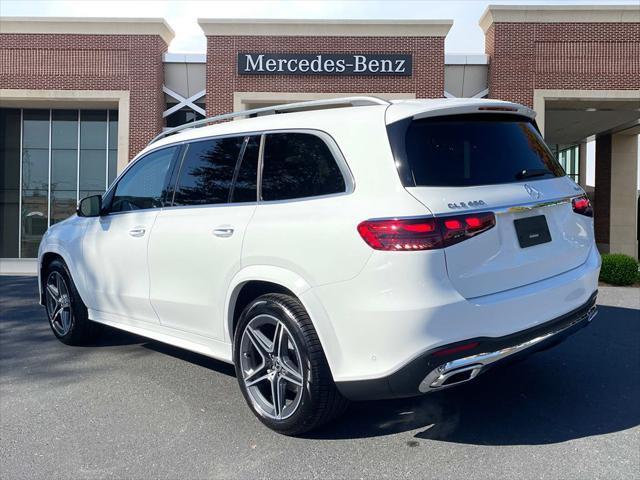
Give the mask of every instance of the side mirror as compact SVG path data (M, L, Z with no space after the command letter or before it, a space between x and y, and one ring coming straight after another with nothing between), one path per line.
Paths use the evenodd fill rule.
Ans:
M102 207L102 195L92 195L84 198L79 202L77 210L77 215L80 217L97 217L101 215Z

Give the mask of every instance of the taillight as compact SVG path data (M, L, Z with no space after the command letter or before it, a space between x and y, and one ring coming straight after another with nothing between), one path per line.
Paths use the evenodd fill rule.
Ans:
M444 245L446 247L459 243L487 230L495 226L495 215L491 212L463 215L459 215L451 217L445 217L439 218L442 225L442 233Z
M399 251L430 250L429 249L441 248L442 238L434 218L421 218L419 219L389 219L364 221L358 225L358 231L367 244L376 250Z
M406 219L393 219L371 220L365 221L358 225L358 232L368 245L377 250L396 251L409 251L439 249L450 246L470 238L491 228L495 225L495 216L491 211L482 213L430 218Z
M574 212L588 217L593 217L593 209L590 200L585 194L584 196L577 197L572 199L572 207Z

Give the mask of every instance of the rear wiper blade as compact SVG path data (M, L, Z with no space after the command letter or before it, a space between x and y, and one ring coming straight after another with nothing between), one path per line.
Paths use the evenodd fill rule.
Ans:
M533 177L542 176L550 174L553 175L553 172L547 169L524 169L516 174L515 177L518 179L532 178Z

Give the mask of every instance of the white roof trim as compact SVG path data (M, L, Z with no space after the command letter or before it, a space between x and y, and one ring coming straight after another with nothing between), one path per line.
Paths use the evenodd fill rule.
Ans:
M193 53L189 53L185 54L167 52L163 54L163 62L166 63L206 63L206 54Z
M109 18L87 17L19 17L0 17L0 32L5 34L9 33L26 34L84 34L91 35L102 34L125 35L159 35L168 46L175 36L174 32L164 19L160 18Z
M481 54L445 54L445 65L488 65L490 61L489 55Z
M631 23L640 22L640 9L633 5L498 5L489 5L485 10L478 23L485 33L493 23L617 23Z
M384 36L425 37L435 36L440 37L446 36L453 24L453 20L328 20L318 19L314 20L302 19L209 19L199 18L198 22L206 36L325 36L356 37L365 36L380 37Z

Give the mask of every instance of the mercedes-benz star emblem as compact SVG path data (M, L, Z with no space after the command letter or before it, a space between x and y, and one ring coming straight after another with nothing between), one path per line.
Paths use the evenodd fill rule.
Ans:
M528 184L525 184L524 187L528 194L534 199L539 199L542 197L542 193L533 187Z

